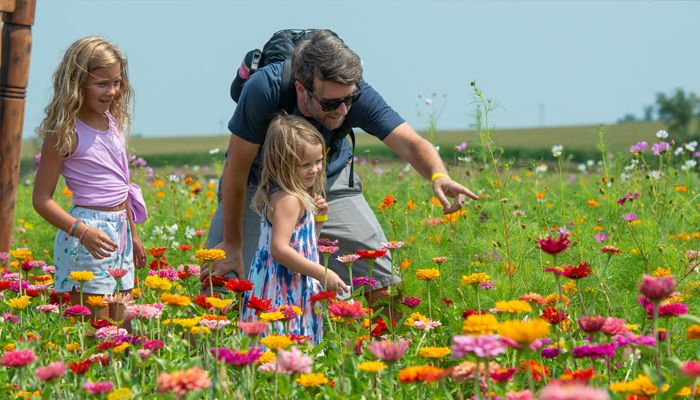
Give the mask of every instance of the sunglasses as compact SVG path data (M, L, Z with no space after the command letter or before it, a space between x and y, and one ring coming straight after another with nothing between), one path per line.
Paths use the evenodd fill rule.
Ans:
M358 88L349 96L340 99L322 100L314 94L312 90L302 84L304 88L319 104L324 112L328 112L336 110L341 104L345 104L349 108L352 104L352 103L357 101L361 93L360 89Z

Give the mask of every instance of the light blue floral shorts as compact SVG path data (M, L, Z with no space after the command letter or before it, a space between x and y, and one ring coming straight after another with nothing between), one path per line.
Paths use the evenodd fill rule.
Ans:
M83 283L83 293L100 294L113 294L116 289L116 280L106 272L109 268L122 269L127 269L128 273L121 279L119 290L128 290L134 287L134 270L132 237L126 210L113 212L101 211L79 207L73 207L70 211L71 215L91 227L99 229L109 236L111 240L118 244L117 250L105 259L95 259L79 242L78 238L69 236L65 231L58 230L54 245L54 262L56 267L55 278L55 291L60 292L70 292L74 289L80 290L79 283L70 279L70 273L74 271L91 271L95 275L94 279Z

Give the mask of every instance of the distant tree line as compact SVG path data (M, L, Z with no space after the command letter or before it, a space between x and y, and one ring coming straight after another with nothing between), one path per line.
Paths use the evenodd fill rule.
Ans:
M672 94L661 93L657 93L656 98L656 103L653 105L648 105L643 108L643 118L639 119L632 113L628 113L618 120L619 123L629 122L641 120L648 121L654 120L654 114L656 114L658 120L665 122L667 130L676 138L682 141L700 137L700 125L698 121L700 118L700 97L694 93L678 88Z

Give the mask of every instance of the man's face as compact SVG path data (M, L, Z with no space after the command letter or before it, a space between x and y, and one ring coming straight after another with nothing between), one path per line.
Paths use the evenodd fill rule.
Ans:
M314 78L313 88L307 88L298 81L296 81L296 85L299 109L304 116L313 118L319 122L327 129L331 130L336 129L341 126L349 110L352 105L352 101L356 99L356 90L357 88L355 84L345 85L330 81L322 81L317 78Z

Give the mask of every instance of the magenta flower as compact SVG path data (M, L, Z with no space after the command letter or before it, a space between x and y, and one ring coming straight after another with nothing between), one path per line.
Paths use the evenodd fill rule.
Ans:
M604 242L608 240L609 238L608 234L606 232L602 231L594 236L596 241L600 243L600 242Z
M557 357L560 353L560 349L557 347L546 347L541 350L541 354L543 358L548 359L552 359Z
M495 283L492 281L486 281L488 282L483 282L478 285L479 288L485 290L490 290L494 288L495 287Z
M25 349L21 350L9 351L5 352L0 360L0 365L7 367L20 368L25 366L33 362L37 359L34 353L31 349Z
M402 299L401 303L410 308L415 308L421 303L421 299L417 297L406 297Z
M625 334L617 335L613 338L613 343L618 347L633 346L635 347L640 346L644 346L653 348L656 344L656 340L654 336L645 336L629 333Z
M276 363L277 365L277 371L283 374L290 375L296 373L311 373L312 358L306 356L300 351L293 346L292 347L289 352L281 349L277 353Z
M582 331L589 333L593 333L601 331L605 323L606 318L596 315L591 316L582 316L578 318L578 324Z
M64 317L83 316L88 316L92 314L89 308L84 306L79 305L75 305L70 307L69 307L65 310L63 315Z
M696 378L700 377L700 362L698 361L689 361L685 363L684 363L681 368L681 373L687 376L692 378Z
M664 153L669 150L670 150L670 146L668 142L660 141L662 142L652 144L652 148L653 154L658 156Z
M630 153L639 152L639 153L643 152L647 149L648 145L648 143L644 141L640 142L639 142L634 145L630 147Z
M0 261L4 261L8 259L9 257L8 253L6 252L0 252Z
M241 367L255 363L259 359L263 352L261 348L253 348L249 350L238 350L232 351L225 348L219 348L215 349L211 349L211 353L215 356L218 361L223 361L230 366Z
M571 352L574 358L583 358L602 359L606 357L614 357L616 347L614 343L607 343L607 344L595 346L586 345L578 347L573 347Z
M538 248L543 251L551 255L555 255L567 249L570 241L567 234L560 233L559 238L553 238L551 235L546 238L538 240Z
M318 245L321 246L337 246L339 242L338 240L334 240L324 239L322 238L318 240Z
M622 218L626 221L630 222L636 220L638 217L638 215L634 213L629 213L627 214L623 214Z
M608 335L614 335L625 334L629 333L629 331L625 324L625 321L622 319L611 317L607 317L601 329L602 332Z
M371 287L374 288L378 285L376 279L372 278L370 283L370 278L368 277L358 277L352 279L352 283L353 287L368 285L371 283Z
M458 145L455 145L455 150L460 153L464 153L467 147L467 143L465 142L463 142Z
M678 317L676 316L684 315L688 313L688 305L681 303L671 303L669 304L664 304L659 306L658 313L659 317ZM653 320L653 307L647 307L647 317Z
M626 195L621 198L617 200L617 204L622 205L624 205L626 201L630 200L631 201L638 199L640 195L641 194L637 193L628 192Z
M607 400L610 398L607 390L588 386L587 384L575 380L570 382L564 382L553 380L550 384L546 386L539 392L538 397L539 400Z
M351 303L344 301L336 301L331 303L328 307L328 311L330 315L334 317L338 317L350 319L356 319L360 318L364 316L364 311L360 302L355 302Z
M395 342L384 340L382 341L376 341L371 343L368 347L370 352L383 361L391 362L401 359L408 348L411 342L408 340L402 340Z
M453 339L451 348L454 358L460 358L469 353L474 353L477 357L484 358L492 358L505 352L505 346L497 335L486 335L470 336L454 336Z
M258 336L262 334L266 331L268 327L268 323L264 321L250 321L252 322L239 321L238 326L246 335L251 336Z
M89 393L94 395L107 393L111 391L113 387L113 382L88 382L83 383L83 386Z
M142 343L142 347L149 350L156 351L163 347L164 346L164 342L160 340L156 339L145 339Z
M668 297L675 290L676 286L673 276L655 277L651 277L647 275L643 275L643 279L638 288L642 294L653 302L658 302Z
M36 378L44 382L47 382L59 378L65 374L67 367L62 361L56 361L58 362L53 362L44 367L40 367L35 370L35 374Z

